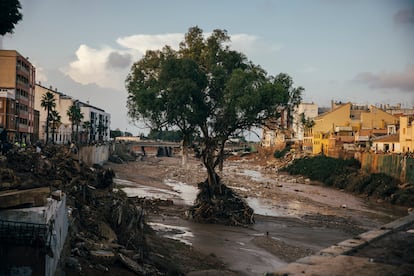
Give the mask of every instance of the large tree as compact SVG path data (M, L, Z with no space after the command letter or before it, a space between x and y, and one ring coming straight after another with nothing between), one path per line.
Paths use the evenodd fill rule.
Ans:
M51 115L52 109L53 111L56 106L56 101L52 92L49 91L42 95L41 102L41 107L43 107L47 114L46 115L46 130L45 128L46 134L46 139L45 143L47 144L49 139L49 124L51 121Z
M4 36L7 33L13 33L16 24L22 19L22 15L20 11L21 7L20 1L18 0L1 0L0 3L0 36Z
M221 216L218 220L233 224L241 224L252 223L252 211L249 207L243 211L237 209L241 208L240 200L234 200L234 194L222 184L215 170L218 165L223 161L225 140L253 126L260 126L267 118L279 116L279 111L285 108L289 101L289 91L260 67L247 60L244 54L231 50L228 45L230 38L225 30L214 30L210 36L205 38L202 30L197 27L191 27L176 52L166 45L162 50L148 51L143 58L134 64L126 80L128 99L127 103L129 115L132 119L139 120L144 119L154 129L173 127L179 128L183 135L184 141L196 131L200 136L202 149L201 156L207 171L207 180L200 186L201 190L198 196L196 204L190 211L191 215L199 220L209 221L216 216Z

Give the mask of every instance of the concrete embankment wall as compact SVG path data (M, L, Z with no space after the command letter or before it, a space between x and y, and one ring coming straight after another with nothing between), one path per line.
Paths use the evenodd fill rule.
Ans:
M100 145L95 145L83 146L79 148L79 159L81 160L88 165L99 164L103 165L102 164L107 161L108 161L110 152L111 144L104 144Z
M360 153L356 153L355 158L360 161L362 171L369 173L383 173L399 179L403 182L409 182L414 183L414 158L405 155L387 154L383 154L367 153L364 152Z

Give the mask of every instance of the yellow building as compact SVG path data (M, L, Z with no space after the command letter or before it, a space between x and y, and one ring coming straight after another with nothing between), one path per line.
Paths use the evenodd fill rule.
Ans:
M370 106L370 112L367 112L361 113L361 118L360 120L362 129L387 129L387 126L391 125L395 125L398 124L398 118L374 106Z
M354 143L356 135L360 130L382 130L387 134L396 134L396 124L398 124L398 118L384 111L373 106L368 107L360 105L354 105L350 103L345 103L347 104L333 105L332 111L323 114L314 119L315 124L311 131L313 134L313 148L312 150L313 154L326 153L340 143Z
M15 50L0 50L0 134L7 134L0 136L10 142L19 141L23 143L27 143L34 142L34 134L38 131L33 128L38 124L35 122L34 107L34 98L35 68L29 61Z
M400 117L400 131L399 140L400 144L401 152L405 153L408 152L414 152L414 128L412 124L413 120L414 119L406 116L402 116L404 117Z
M313 119L315 124L312 128L313 138L313 146L312 153L315 154L323 153L327 154L329 143L330 145L329 139L333 136L335 132L339 132L343 135L351 129L350 123L350 119L351 103L347 103L336 108L329 112L323 114Z

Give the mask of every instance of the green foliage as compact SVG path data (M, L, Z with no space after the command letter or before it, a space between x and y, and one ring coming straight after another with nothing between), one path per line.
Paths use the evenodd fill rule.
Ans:
M409 185L409 186L403 189L398 190L392 195L391 199L391 203L398 204L398 205L414 207L414 185L412 184Z
M15 26L22 18L23 17L20 11L21 9L21 5L19 0L1 0L0 3L0 36L4 36L7 33L13 33Z
M84 117L84 115L81 111L80 107L76 105L76 102L74 102L69 108L67 111L67 116L68 116L72 126L72 141L76 141L79 142L79 126L81 122ZM76 132L74 132L74 128L76 125Z
M170 141L174 142L178 142L182 140L182 135L181 131L166 131L168 130L163 131L151 130L147 137L148 139L157 140Z
M49 125L52 120L51 116L51 112L55 109L56 105L56 101L52 92L49 91L42 95L41 102L41 107L43 107L44 111L45 109L47 114L46 117L46 139L45 143L47 144L49 141Z
M329 178L333 175L337 175L346 174L355 171L359 169L360 165L358 161L354 159L349 159L347 160L332 158L324 156L318 156L310 158L295 159L292 165L291 165L285 169L291 174L295 174L306 175L311 179L323 182L329 182Z
M128 93L128 113L132 120L144 120L151 129L165 129L178 128L182 134L184 143L188 142L190 138L195 132L200 134L203 161L206 166L211 179L215 179L214 174L214 169L223 159L224 154L223 147L229 137L253 126L260 126L269 118L277 117L280 111L299 102L303 88L292 88L293 80L287 74L280 74L276 77L269 76L261 67L247 60L244 54L230 49L226 44L231 40L225 30L214 30L209 37L204 37L202 29L193 26L185 36L178 51L173 50L170 46L165 46L162 50L148 51L145 56L134 64L126 80L126 86Z
M347 160L338 159L322 156L299 159L295 160L290 166L285 169L291 174L298 174L306 176L311 179L323 182L325 185L347 190L347 191L359 194L364 194L378 198L390 200L393 203L408 206L414 206L414 185L410 185L403 189L399 189L400 182L399 180L383 173L367 174L361 174L359 162L353 159Z
M288 153L290 151L290 147L285 147L284 149L280 151L278 150L275 151L273 155L276 158L281 158L285 156L287 152Z
M110 130L110 138L114 138L123 136L122 130L121 132L119 129L115 129L117 130Z

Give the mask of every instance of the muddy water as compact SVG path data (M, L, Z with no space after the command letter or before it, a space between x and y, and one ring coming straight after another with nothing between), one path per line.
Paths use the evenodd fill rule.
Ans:
M238 172L248 178L247 185L230 185L235 191L249 195L246 199L255 212L255 224L247 228L200 224L172 216L153 216L149 218L149 223L159 234L169 238L175 239L192 246L197 250L206 254L214 254L226 263L230 269L236 271L241 275L262 275L275 270L286 264L289 260L279 248L272 249L267 246L258 246L256 242L260 238L269 244L287 244L310 252L314 252L351 237L350 233L338 227L331 227L321 224L309 223L303 219L304 215L345 217L356 221L359 227L369 229L380 225L403 215L400 210L394 210L365 202L364 199L336 190L318 186L285 182L264 176L259 170L242 170ZM115 183L119 185L129 196L169 199L173 201L175 205L192 205L198 190L192 185L170 179L166 179L156 187L139 184L121 179L115 179ZM267 188L261 189L251 188L264 183ZM276 190L277 193L270 193Z

